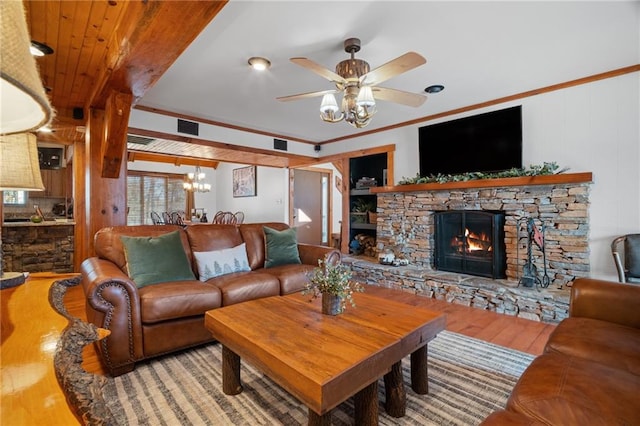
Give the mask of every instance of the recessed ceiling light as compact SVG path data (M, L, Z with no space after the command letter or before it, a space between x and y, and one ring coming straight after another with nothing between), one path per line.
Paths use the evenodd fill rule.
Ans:
M271 64L269 60L265 58L261 57L251 57L248 61L249 64L254 70L261 71L265 70L269 68Z
M433 94L441 92L443 89L444 91L444 86L439 84L435 85L433 85L429 86L423 90L427 93Z
M52 54L54 51L51 47L44 43L33 40L31 40L30 51L30 53L34 56L42 56Z

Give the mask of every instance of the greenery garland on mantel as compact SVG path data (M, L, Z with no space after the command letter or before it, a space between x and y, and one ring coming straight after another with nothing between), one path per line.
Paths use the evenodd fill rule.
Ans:
M419 174L412 178L404 178L397 184L404 185L435 183L462 182L474 180L495 179L503 178L520 177L536 176L558 174L565 172L569 169L567 168L557 171L559 167L555 162L545 163L542 165L531 165L526 168L513 168L505 171L489 173L490 172L470 172L454 175L444 174L440 174L421 177Z

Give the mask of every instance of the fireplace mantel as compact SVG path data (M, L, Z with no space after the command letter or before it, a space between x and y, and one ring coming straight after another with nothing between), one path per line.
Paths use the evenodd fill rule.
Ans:
M570 183L579 183L592 182L592 172L583 172L581 173L565 173L549 175L517 177L508 178L486 179L454 182L417 184L377 187L370 188L370 193L388 193L401 192L432 191L458 189L501 187L548 185Z

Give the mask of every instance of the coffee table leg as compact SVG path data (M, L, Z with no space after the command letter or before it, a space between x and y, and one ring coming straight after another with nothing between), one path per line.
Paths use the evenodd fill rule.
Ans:
M241 393L243 389L240 379L240 357L224 345L222 347L222 370L223 392L227 395L235 395Z
M315 412L309 408L308 425L311 426L331 426L331 412L326 413L323 415L319 415Z
M412 389L418 394L428 394L428 382L427 359L427 344L418 349L411 354L411 381Z
M359 426L370 426L378 425L378 385L376 380L356 394L354 398L355 420L355 424Z
M396 418L403 417L406 411L406 393L404 387L402 372L402 367L401 360L392 366L391 371L384 376L385 390L385 411L391 416Z

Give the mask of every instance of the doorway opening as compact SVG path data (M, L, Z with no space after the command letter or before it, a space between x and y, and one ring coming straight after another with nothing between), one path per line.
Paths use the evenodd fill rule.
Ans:
M331 233L332 207L331 199L332 195L332 190L331 186L333 171L329 169L311 168L303 168L299 169L292 169L290 172L292 199L290 215L290 225L297 229L298 242L310 244L329 245Z

